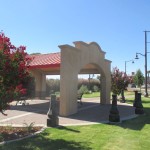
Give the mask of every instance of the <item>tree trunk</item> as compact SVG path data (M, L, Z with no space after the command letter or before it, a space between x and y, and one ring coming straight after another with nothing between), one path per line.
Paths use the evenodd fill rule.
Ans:
M122 89L121 94L121 100L122 98L121 102L124 103L125 103L125 102L124 89L123 91Z

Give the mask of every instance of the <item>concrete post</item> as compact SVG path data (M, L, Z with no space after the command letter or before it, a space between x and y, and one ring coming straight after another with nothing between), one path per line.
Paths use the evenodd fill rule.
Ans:
M42 78L41 76L42 80L41 89L41 99L45 99L46 95L46 75L44 74L42 74Z
M59 112L61 116L67 116L73 114L77 112L77 88L78 78L76 73L72 73L71 70L69 73L68 71L67 77L65 73L63 73L61 74L60 87L60 112Z
M110 104L110 80L108 77L106 82L106 78L103 76L101 76L101 81L100 79L101 85L101 102L99 103L104 104Z
M51 95L50 105L49 106L49 110L47 114L48 116L47 122L47 126L55 127L58 126L59 123L58 112L56 101L56 95Z

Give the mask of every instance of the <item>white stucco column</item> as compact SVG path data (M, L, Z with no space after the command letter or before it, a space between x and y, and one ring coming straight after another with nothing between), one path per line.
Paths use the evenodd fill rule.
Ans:
M45 98L46 96L46 76L47 75L43 74L41 76L41 84L42 82L41 87L41 98Z
M78 51L76 48L66 45L62 46L60 46L61 50L61 62L60 79L60 112L59 112L61 116L67 116L73 114L77 112L77 94L78 76L78 70L77 65L79 61L78 60Z
M35 97L40 98L41 94L41 91L42 79L41 73L37 72L34 72L33 77L34 75L35 81Z
M100 79L101 87L101 102L99 103L104 104L110 104L110 80L108 77L106 81L106 78L103 76L101 76L101 81Z
M38 98L44 98L46 95L45 96L46 92L46 75L40 72L36 71L33 71L31 72L32 74L35 79L35 97Z
M61 74L60 89L60 115L63 116L67 116L73 114L77 112L77 87L78 79L77 75L72 73L68 71L67 75L64 73Z

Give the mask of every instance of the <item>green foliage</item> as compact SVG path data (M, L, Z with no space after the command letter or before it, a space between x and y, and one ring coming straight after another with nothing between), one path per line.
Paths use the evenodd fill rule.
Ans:
M29 123L31 124L24 123L25 127L25 130L29 132L27 133L31 133L31 132L33 128L35 123L33 122Z
M1 143L4 139L2 134L0 134L0 141Z
M78 93L83 94L88 94L89 92L88 88L86 87L88 86L82 85L78 91Z
M87 87L89 89L85 92L89 93L88 92L90 88L92 91L99 91L100 89L100 81L97 79L92 79L91 78L90 83L89 85L89 80L87 79L79 79L78 82L78 90L82 87L80 86L84 86L83 85ZM49 94L55 93L60 91L60 80L58 79L47 79L46 82L46 95L49 96L51 95Z
M96 92L100 91L99 90L99 87L95 85L93 87L93 91Z
M4 128L6 128L6 130L13 131L13 126L12 125L8 125Z
M83 85L87 86L88 90L92 90L93 92L94 86L97 86L100 90L100 80L96 79L90 79L90 83L88 79L78 79L78 89L80 89L82 85Z
M46 79L46 95L49 96L50 96L50 94L60 91L60 80L58 79Z
M133 79L135 84L139 86L137 87L140 87L140 89L142 84L143 86L144 78L143 74L139 68L136 72L136 73Z
M90 93L86 94L85 95L84 93L83 98L89 98L100 97L100 92L91 92L93 93L88 94Z
M35 96L35 79L31 74L28 81L29 82L23 82L23 86L27 89L26 96L26 97L30 98L34 98Z

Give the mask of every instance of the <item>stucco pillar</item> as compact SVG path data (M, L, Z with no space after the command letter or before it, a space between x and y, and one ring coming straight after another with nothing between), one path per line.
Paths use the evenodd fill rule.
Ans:
M67 116L73 114L77 112L77 87L78 79L77 74L74 74L68 70L68 72L66 72L66 73L62 71L60 83L60 112L59 112L61 116Z
M35 73L33 74L35 78L35 97L40 98L41 92L42 78L41 73L37 72L33 72Z
M35 81L35 97L38 98L45 98L46 94L46 75L40 72L36 71L32 72L33 77L34 75Z
M60 79L60 112L59 112L61 116L67 116L73 114L77 112L77 93L78 75L78 69L77 65L79 61L78 60L78 51L76 48L66 45L62 46L60 46L61 50L61 62Z
M99 103L104 104L110 104L110 82L108 78L106 82L106 78L103 76L101 76L101 102Z
M41 82L42 80L41 84L42 82L41 87L41 98L43 98L43 100L46 96L46 75L44 74L41 75Z

